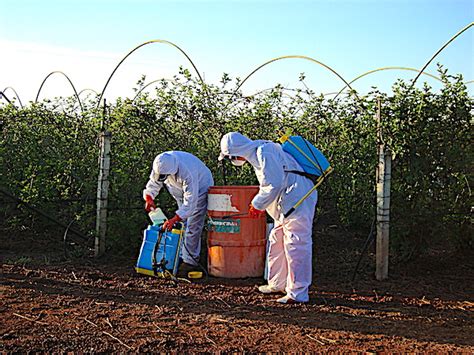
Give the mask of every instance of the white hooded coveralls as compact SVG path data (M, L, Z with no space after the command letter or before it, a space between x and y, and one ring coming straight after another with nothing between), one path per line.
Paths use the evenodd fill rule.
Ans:
M265 210L274 220L274 226L269 236L268 267L268 283L271 288L278 290L285 290L289 297L300 302L307 302L309 298L309 289L312 279L312 228L315 209L317 201L317 191L315 191L299 205L291 215L285 218L284 214L308 192L314 185L308 178L287 171L293 170L304 171L291 155L283 151L280 145L270 141L260 140L251 140L236 131L225 134L221 140L221 158L227 155L244 157L253 167L260 185L259 192L252 200L252 204L256 209Z
M170 151L159 154L154 160L149 180L143 192L143 199L147 194L155 198L164 185L177 202L179 208L176 212L186 223L186 227L182 257L184 262L193 265L198 264L201 247L201 236L207 211L207 200L208 190L214 183L211 172L202 161L190 153L179 151ZM169 175L164 182L158 181L158 176L164 174Z

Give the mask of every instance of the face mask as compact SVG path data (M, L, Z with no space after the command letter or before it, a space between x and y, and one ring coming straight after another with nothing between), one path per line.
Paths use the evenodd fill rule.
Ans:
M232 159L231 162L234 166L239 166L237 167L243 166L246 162L246 160L240 160Z

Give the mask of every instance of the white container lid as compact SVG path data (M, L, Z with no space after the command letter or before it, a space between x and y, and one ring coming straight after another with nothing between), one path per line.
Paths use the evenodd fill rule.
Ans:
M158 225L164 223L167 219L167 218L159 207L154 210L149 212L148 214L153 224L154 225Z

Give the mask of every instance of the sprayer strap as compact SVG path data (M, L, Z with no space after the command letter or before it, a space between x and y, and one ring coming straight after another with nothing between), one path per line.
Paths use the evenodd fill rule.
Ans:
M164 232L160 229L158 233L158 236L157 241L154 246L152 257L152 269L154 273L155 277L158 273L157 267L162 264L157 263L156 254L157 252L162 239L163 235Z
M313 184L316 184L319 177L315 175L309 173L296 170L285 170L285 172L292 173L302 176L307 178L313 182Z

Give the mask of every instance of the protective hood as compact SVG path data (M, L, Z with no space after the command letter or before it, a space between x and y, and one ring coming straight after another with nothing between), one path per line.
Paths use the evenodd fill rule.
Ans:
M155 159L153 163L153 168L154 172L158 175L176 175L178 168L178 163L175 156L168 152L164 152L166 153L159 154Z
M144 200L148 194L155 199L164 185L178 203L178 210L175 212L184 220L196 213L198 208L200 212L207 207L201 204L202 199L207 200L206 198L209 187L214 184L211 172L202 161L195 156L189 153L180 151L167 151L158 155L153 162L153 168L150 174L150 178L143 192ZM165 181L158 181L160 175L168 175Z
M265 140L252 140L243 135L238 132L231 132L224 135L221 140L221 152L218 159L221 160L226 156L237 156L245 158L246 160L250 160L255 153L256 149L262 144L270 141Z

